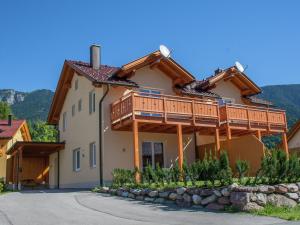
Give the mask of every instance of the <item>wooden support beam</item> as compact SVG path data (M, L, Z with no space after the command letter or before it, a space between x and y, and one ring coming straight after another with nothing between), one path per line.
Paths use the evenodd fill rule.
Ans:
M19 150L18 163L18 171L17 169L18 175L18 190L21 190L22 172L22 168L23 156L23 150L21 149Z
M12 160L12 176L13 190L15 190L16 186L16 155L13 155L12 158L13 162Z
M259 130L257 130L256 133L257 138L261 141L262 139L261 131Z
M183 125L179 124L177 126L177 137L178 153L178 165L180 169L181 171L183 167L183 148L182 131L182 126Z
M135 119L133 122L133 138L134 154L134 169L140 170L140 161L139 150L139 146L138 129L138 123ZM139 183L140 181L140 175L141 174L137 173L135 175L136 182Z
M230 147L230 143L232 138L231 131L230 127L228 126L226 127L226 131L227 145L227 151L229 151Z
M285 132L283 133L282 134L282 143L283 149L285 152L288 158L289 156L289 154L288 145L286 132Z
M220 139L219 132L219 128L216 128L215 131L215 140L216 150L219 157L220 154Z

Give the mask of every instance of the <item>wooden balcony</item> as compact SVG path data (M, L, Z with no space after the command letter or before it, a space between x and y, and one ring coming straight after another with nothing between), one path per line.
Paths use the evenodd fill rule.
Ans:
M220 107L220 123L221 127L225 125L229 127L233 130L247 130L249 131L254 130L269 134L276 133L286 132L287 129L286 116L285 112L286 111L272 108L256 107L243 105L231 104L227 104Z
M187 133L194 131L195 127L202 128L209 127L211 128L219 126L219 113L218 102L212 101L174 96L155 94L147 94L135 92L131 92L111 105L111 117L112 129L117 130L131 130L131 125L133 120L138 120L141 132L142 131L172 133L176 133L176 125L180 123L183 127L183 132Z

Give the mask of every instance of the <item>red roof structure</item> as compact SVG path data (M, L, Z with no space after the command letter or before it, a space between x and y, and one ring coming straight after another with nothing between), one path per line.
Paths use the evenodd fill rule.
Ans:
M8 120L0 120L0 139L9 139L13 137L16 133L26 122L25 120L12 120L11 125L8 124Z

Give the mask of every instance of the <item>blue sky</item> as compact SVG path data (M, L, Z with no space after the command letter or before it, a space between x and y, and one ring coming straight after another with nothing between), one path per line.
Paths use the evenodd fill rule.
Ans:
M300 83L300 74L299 70L300 60L300 1L266 1L253 0L245 1L216 0L206 1L160 1L156 0L146 1L139 0L115 1L91 1L87 0L77 1L66 0L54 1L17 1L1 1L0 10L0 89L7 88L12 88L23 91L28 91L45 88L54 90L65 58L88 61L90 44L97 43L102 46L102 64L119 66L158 49L159 44L164 44L173 50L172 57L199 79L209 75L218 67L225 68L231 66L237 60L248 67L246 73L259 85Z

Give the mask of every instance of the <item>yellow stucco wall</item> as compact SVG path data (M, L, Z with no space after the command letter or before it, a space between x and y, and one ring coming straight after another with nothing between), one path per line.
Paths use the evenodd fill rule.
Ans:
M61 113L59 125L60 133L60 141L66 141L66 146L64 150L60 151L60 187L64 188L73 187L71 188L92 187L99 184L99 110L98 104L103 93L103 89L94 87L89 80L81 76L75 75L72 81L72 86L69 90ZM107 183L111 182L112 176L111 174L114 168L124 168L133 169L133 139L132 132L116 131L111 131L110 114L110 104L129 92L128 88L120 87L111 87L110 90L103 103L103 130L104 134L103 151L103 167L104 181ZM152 70L147 67L136 71L136 75L130 79L143 86L162 89L164 94L174 94L172 87L172 80L160 71L156 69ZM140 133L139 138L140 150L143 141L158 141L164 143L164 156L165 166L169 167L177 159L177 134ZM187 161L190 162L194 160L195 148L193 135L184 135L185 154ZM49 179L50 187L55 187L57 184L57 153L50 155L50 168ZM91 169L89 165L89 144L96 141L97 157L97 167ZM73 172L73 150L77 148L81 148L81 169L77 172ZM93 88L96 93L96 112L89 116L89 93ZM74 117L71 116L72 105L77 103L80 98L82 99L82 111L78 113L77 109ZM62 114L67 111L67 127L66 132L62 131ZM77 78L79 86L78 90L74 90L74 83Z
M6 178L6 172L7 158L9 158L10 157L5 154L8 149L17 141L22 141L24 140L21 132L20 129L16 132L16 133L12 139L4 140L0 140L0 150L3 154L0 158L0 178Z

